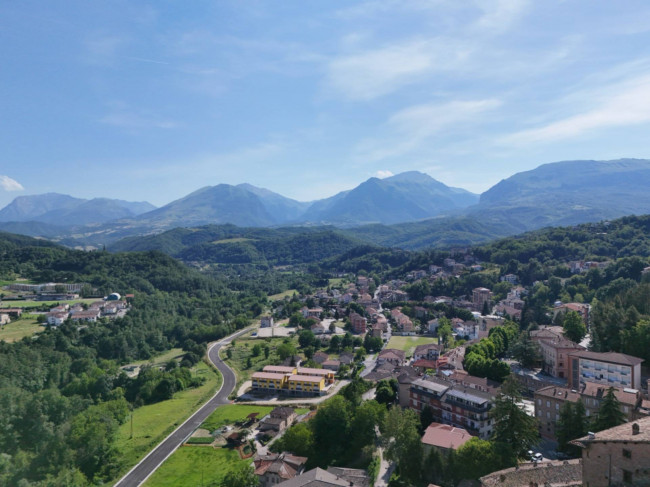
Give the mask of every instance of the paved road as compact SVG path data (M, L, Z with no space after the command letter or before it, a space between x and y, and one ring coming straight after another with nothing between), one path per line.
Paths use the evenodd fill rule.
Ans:
M114 487L136 487L142 484L187 438L218 406L229 403L228 397L234 389L236 382L236 377L234 373L219 357L219 350L233 339L249 331L248 328L238 332L215 343L208 349L208 357L221 373L223 377L223 384L217 393L203 406L166 438L126 475L116 483Z

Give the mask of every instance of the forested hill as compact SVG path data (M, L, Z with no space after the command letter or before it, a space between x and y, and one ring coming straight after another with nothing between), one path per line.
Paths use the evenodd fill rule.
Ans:
M145 237L135 237L122 240L108 248L112 251L157 250L187 262L196 262L212 264L240 264L285 265L310 263L340 255L363 243L363 241L331 227L292 227L275 229L261 228L243 228L232 225L209 225L195 228L177 228L157 235Z
M476 253L481 259L498 264L505 264L512 259L523 262L534 258L543 263L551 261L564 262L576 260L602 260L626 257L650 257L650 215L624 217L614 220L595 223L588 223L570 227L549 228L499 240L476 248Z
M75 251L23 237L0 235L0 280L11 281L19 277L39 282L86 282L101 295L111 292L134 293L132 308L125 317L83 326L67 322L59 327L15 343L0 342L0 485L58 486L69 485L98 485L114 479L126 469L113 445L117 429L128 417L130 408L169 398L175 391L196 386L198 379L192 375L188 367L196 363L205 352L205 344L248 324L249 318L260 313L265 298L241 286L238 292L231 291L223 284L187 267L161 252L128 253L88 252ZM167 371L151 369L135 378L128 378L117 366L137 360L143 360L173 347L182 347L186 353L180 367Z

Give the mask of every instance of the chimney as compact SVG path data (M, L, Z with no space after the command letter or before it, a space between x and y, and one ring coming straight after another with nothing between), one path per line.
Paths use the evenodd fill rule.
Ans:
M640 428L638 423L633 423L632 426L632 434L634 435L638 435L640 432Z
M590 440L596 439L595 438L595 433L593 432L588 432L588 436Z

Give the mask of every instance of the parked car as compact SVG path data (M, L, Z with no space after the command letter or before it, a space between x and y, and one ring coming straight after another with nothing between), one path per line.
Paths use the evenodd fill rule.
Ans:
M543 455L540 453L538 452L533 455L533 461L538 462L542 461L543 459Z

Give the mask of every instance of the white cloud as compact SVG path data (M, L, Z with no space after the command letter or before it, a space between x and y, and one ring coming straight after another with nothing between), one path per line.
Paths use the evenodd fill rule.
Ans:
M365 139L356 149L356 158L365 162L382 160L387 158L401 156L414 150L429 142L434 137L449 130L458 129L459 125L467 125L480 121L480 114L494 109L500 106L501 102L495 99L467 101L458 100L440 104L425 104L409 107L398 112L391 116L385 125L386 137L381 138Z
M4 175L0 175L0 187L6 191L10 192L13 191L21 191L25 189L20 183L13 179L9 177Z
M129 130L148 129L171 129L177 127L177 123L171 120L148 113L138 112L131 109L124 103L119 102L117 103L112 103L110 112L99 120L99 122Z
M584 135L592 134L600 129L641 124L650 122L650 75L645 75L623 82L612 87L608 87L586 96L582 93L580 98L587 98L587 106L596 105L596 108L580 110L581 106L576 109L579 113L548 123L542 126L517 132L501 138L500 142L506 144L523 145L575 138Z
M404 85L414 82L418 76L430 70L433 60L424 42L411 42L405 43L336 58L328 64L328 81L332 87L352 99L369 100L387 94Z
M382 179L393 176L394 175L391 171L387 170L378 170L375 174L375 176L381 179Z

